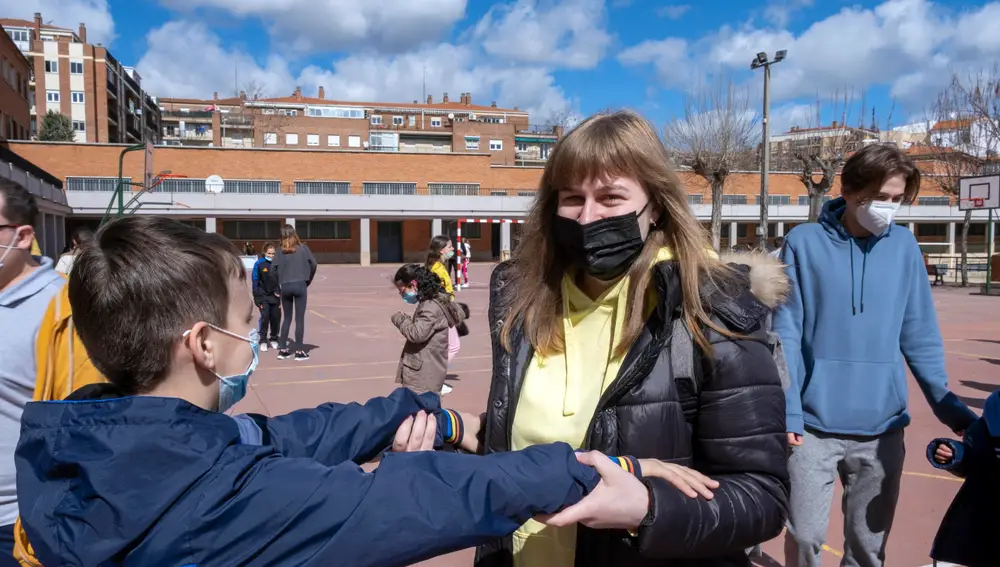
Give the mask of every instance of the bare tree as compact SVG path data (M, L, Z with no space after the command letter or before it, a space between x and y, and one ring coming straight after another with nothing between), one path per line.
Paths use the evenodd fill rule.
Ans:
M663 130L664 142L680 165L688 167L695 173L707 181L711 189L712 206L711 223L711 233L713 248L721 251L722 199L727 179L732 172L741 169L755 167L757 154L755 147L760 135L757 129L758 115L749 108L749 96L747 90L736 86L731 78L723 78L708 84L701 83L695 91L685 95L684 114L666 124Z
M984 160L995 158L1000 141L1000 73L996 65L990 70L983 70L964 79L954 76L949 86L938 95L931 115L936 122L948 121L953 127L939 129L928 137L933 160L933 174L928 177L946 194L960 198L960 178L978 175L983 172ZM962 285L968 286L968 235L972 218L972 209L965 211L960 242L960 265Z
M846 88L837 90L825 105L817 98L812 116L805 129L792 132L793 138L779 154L777 161L780 167L793 171L797 171L809 197L809 222L815 222L819 217L825 197L833 186L836 176L849 154L861 148L866 140L873 141L878 137L873 113L873 125L867 128L864 123L866 112L866 93L862 91L857 107L853 90ZM822 118L825 109L834 117L829 126L824 126ZM855 120L857 125L851 125ZM861 111L855 112L856 107Z
M541 123L542 126L548 129L560 128L564 131L569 130L579 122L579 117L568 102L562 105L549 111Z
M223 116L222 125L233 128L239 125L249 126L252 145L256 143L258 136L262 137L267 133L281 134L288 122L288 117L277 110L265 107L260 103L271 97L264 84L252 79L243 84L234 96L240 99L239 107L231 111L227 116Z

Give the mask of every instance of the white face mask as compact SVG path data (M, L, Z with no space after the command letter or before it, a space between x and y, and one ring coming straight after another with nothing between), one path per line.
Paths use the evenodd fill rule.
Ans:
M16 228L10 242L4 246L0 246L4 250L2 254L0 254L0 269L2 269L5 261L7 257L15 247L15 243L18 237L18 233Z
M875 236L881 236L886 230L893 223L894 217L901 204L884 201L872 201L867 204L856 209L856 214L859 224Z

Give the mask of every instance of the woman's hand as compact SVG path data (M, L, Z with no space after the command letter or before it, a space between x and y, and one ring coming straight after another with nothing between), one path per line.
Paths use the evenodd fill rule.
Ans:
M407 418L398 428L392 446L392 452L406 452L429 451L434 450L434 444L437 428L437 420L434 415L420 410L416 415Z
M475 454L481 454L482 447L480 445L478 437L483 422L484 416L460 412L464 427L464 431L462 440L459 445L460 448L467 452Z
M791 446L803 446L803 436L796 433L788 432L787 435L788 444Z
M594 529L623 529L635 531L649 512L650 500L648 489L635 476L627 472L600 452L577 453L577 461L594 467L603 479L592 492L579 502L553 515L536 516L537 521L553 526L564 526L579 523Z
M680 465L665 462L654 459L639 459L643 477L657 477L667 481L690 498L695 498L700 495L707 500L711 500L714 496L712 490L720 487L718 482L693 469Z

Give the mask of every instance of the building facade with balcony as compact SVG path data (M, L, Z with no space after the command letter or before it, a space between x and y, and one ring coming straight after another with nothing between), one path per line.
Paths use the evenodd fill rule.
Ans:
M0 63L2 71L2 80L0 80L0 140L9 140L28 139L30 135L31 98L29 86L32 64L24 55L15 41L13 32L7 32L0 24Z
M390 263L421 260L431 236L442 233L454 235L460 221L463 235L473 241L474 260L490 260L517 245L520 222L531 208L543 167L498 165L492 152L375 152L361 148L238 148L158 146L154 151L155 171L170 170L174 176L147 194L136 195L135 213L167 215L208 230L220 232L241 245L251 241L259 250L264 241L277 239L281 224L295 224L321 262ZM96 225L112 199L122 145L13 142L11 148L64 180L67 200L74 214L68 225L69 230L80 224ZM932 181L924 186L917 202L900 210L896 221L914 231L926 254L948 255L957 252L956 226L960 232L963 215L951 197L941 194ZM722 246L755 245L760 207L758 197L760 181L758 172L737 172L729 177L722 200ZM771 173L768 234L772 239L807 221L809 199L796 173ZM711 195L707 182L688 171L680 171L692 209L707 228L711 215ZM972 254L982 253L989 239L985 210L974 213L969 241ZM124 157L125 180L141 180L143 173L143 155L139 151ZM214 174L224 178L224 189L218 194L205 192L205 179ZM835 184L831 196L840 192Z
M104 46L87 44L86 25L81 23L77 31L44 24L40 13L36 13L33 21L0 18L0 24L32 65L28 80L30 111L30 136L36 136L43 116L51 110L71 118L76 142L137 144L148 142L159 143L159 110L153 99L142 89L140 76L134 69L120 64Z
M866 145L881 141L878 130L852 127L834 121L830 126L811 128L792 127L788 132L770 138L771 158L778 169L791 169L796 167L795 161L797 156L818 156L824 159L840 156L845 156L857 151Z
M494 164L515 165L519 160L516 149L518 132L529 129L528 113L520 110L473 104L471 94L462 92L458 101L450 100L446 93L438 103L430 95L425 102L395 103L344 102L327 99L321 86L316 97L305 97L299 88L290 96L277 98L252 97L243 92L236 98L219 99L217 92L211 100L159 98L163 121L163 140L170 145L203 146L242 148L354 150L376 152L429 153L489 153ZM541 136L550 146L556 137L551 130Z

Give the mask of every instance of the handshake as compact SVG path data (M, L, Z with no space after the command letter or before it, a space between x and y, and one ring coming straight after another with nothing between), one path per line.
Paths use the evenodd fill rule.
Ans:
M708 500L713 498L712 490L718 488L719 483L688 467L652 459L638 459L634 474L627 471L616 457L610 458L597 451L577 452L577 460L581 463L593 467L601 477L600 484L581 501L554 514L535 517L537 521L552 526L565 526L579 523L594 529L623 529L635 534L649 515L652 503L649 488L640 479L650 477L664 479L690 498L702 497ZM433 414L422 411L404 420L397 430L392 446L393 452L414 452L434 450L438 422ZM481 420L479 416L462 413L461 417L465 425L465 432L458 446L466 452L477 454L481 452L478 435Z

